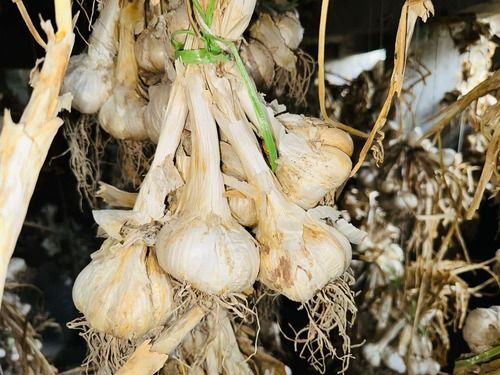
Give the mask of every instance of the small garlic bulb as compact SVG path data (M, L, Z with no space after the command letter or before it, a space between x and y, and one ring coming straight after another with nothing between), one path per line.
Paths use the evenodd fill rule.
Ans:
M167 48L168 54L172 60L175 58L175 49L170 41L174 32L180 30L185 30L189 29L190 25L189 17L187 11L186 7L183 3L180 6L173 8L164 15L166 22L167 33L168 37L169 43L167 43Z
M101 107L111 94L113 83L114 59L117 51L116 32L116 27L120 12L118 0L106 0L98 19L94 24L87 53L82 54L71 57L61 91L63 94L69 92L73 95L72 107L85 114L93 114L98 112Z
M134 30L137 23L141 22L143 15L143 9L138 3L128 3L121 11L119 26L119 35L120 41L116 71L116 84L111 95L101 108L98 117L99 122L103 129L117 139L144 140L148 138L148 133L144 122L143 113L145 109L146 103L145 99L140 96L137 91L138 77L137 64L134 52Z
M155 143L158 143L159 138L164 116L167 108L172 86L170 82L166 81L167 82L162 82L156 85L153 85L148 88L149 96L149 101L144 111L144 120L146 129L149 139Z
M173 69L173 65L170 59L175 56L169 56L167 47L170 43L167 33L167 25L165 18L161 15L155 17L149 24L147 28L140 34L135 43L135 53L137 60L138 66L145 71L153 73L163 73L167 71L171 72Z
M297 49L302 41L304 33L304 29L300 22L299 15L297 10L293 11L289 11L283 14L278 15L275 19L275 22L285 43L290 49L295 50Z
M492 306L488 308L478 308L471 311L467 316L463 330L463 336L470 348L475 353L480 353L485 351L496 345L500 344L500 306Z
M158 235L157 244L158 259L162 268L178 280L188 282L194 287L206 293L220 295L235 292L241 292L251 287L257 277L259 266L259 250L255 240L231 215L227 201L224 195L224 185L220 168L220 155L217 129L206 98L208 93L205 89L200 67L194 65L189 67L189 71L186 75L186 86L191 122L192 153L185 186L182 192L175 214L164 226Z
M145 245L138 243L126 248L111 239L107 239L96 253L92 254L92 260L78 276L73 287L73 300L78 310L82 312L92 328L122 339L132 339L140 337L152 329L163 325L168 317L168 313L172 310L172 289L167 276L159 267L155 256Z
M290 72L296 71L297 58L291 49L286 44L281 34L280 30L270 15L262 12L257 21L252 26L250 30L250 36L263 44L271 53L276 64L281 67Z
M262 88L269 89L273 83L275 71L275 64L271 52L261 43L255 39L251 39L248 44L242 44L240 51L241 58L244 61L248 71L257 86Z
M252 227L256 225L258 221L256 209L254 200L248 197L239 191L237 190L229 189L226 193L230 209L233 216L241 225L248 227Z

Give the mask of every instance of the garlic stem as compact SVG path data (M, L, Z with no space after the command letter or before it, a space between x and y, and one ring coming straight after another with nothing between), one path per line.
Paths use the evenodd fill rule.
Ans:
M135 45L134 35L136 24L142 20L143 16L143 8L139 6L138 1L125 6L122 10L119 23L119 50L117 60L116 76L117 82L135 89L138 82L138 68L135 56L134 43Z
M90 36L88 52L87 53L92 60L101 61L102 65L109 66L113 64L116 53L116 26L120 13L118 0L106 0L98 17L93 26L92 32Z

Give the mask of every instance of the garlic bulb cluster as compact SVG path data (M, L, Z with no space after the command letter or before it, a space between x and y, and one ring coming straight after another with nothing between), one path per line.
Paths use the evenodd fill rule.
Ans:
M94 114L98 112L101 107L111 94L113 85L114 59L117 51L116 28L120 13L119 0L105 0L99 17L93 26L93 30L90 37L88 51L79 55L73 56L70 60L62 88L62 94L69 92L73 95L72 107L85 114Z
M342 275L350 264L351 256L351 247L347 238L334 228L328 225L295 204L283 194L276 179L268 167L258 147L257 141L244 117L230 116L233 105L230 100L233 96L229 81L217 77L214 71L209 71L207 75L211 90L218 93L215 98L217 107L213 109L218 123L234 148L244 168L249 181L257 191L255 195L258 221L256 235L261 247L261 255L259 279L267 286L295 301L306 302L330 281Z
M107 239L103 244L100 250L93 254L91 263L80 273L75 282L73 289L73 298L75 305L84 315L91 327L101 332L107 333L119 338L128 339L139 338L152 329L164 324L173 306L171 285L167 277L158 265L155 257L144 244L136 243L128 247L124 247L111 239Z
M216 125L207 102L200 68L192 67L187 78L188 103L191 116L191 136L193 147L186 183L175 214L162 228L157 241L157 251L159 262L163 269L179 280L188 282L198 289L206 293L220 295L242 291L251 288L256 279L259 267L259 251L254 239L231 215L228 203L224 195L224 186L220 166L220 152Z

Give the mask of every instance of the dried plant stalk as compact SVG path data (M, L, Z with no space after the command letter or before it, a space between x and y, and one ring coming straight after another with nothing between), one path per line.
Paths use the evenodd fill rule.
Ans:
M377 164L383 162L383 149L381 143L384 135L381 130L386 123L388 114L395 96L399 96L403 86L407 57L409 48L416 22L420 17L425 23L429 15L434 15L434 8L431 0L407 0L403 6L396 37L394 60L394 66L387 98L371 131L369 136L362 149L358 161L351 171L351 176L355 175L363 163L369 151L372 149L376 158ZM374 140L377 144L372 147Z
M136 350L122 368L115 375L153 375L162 368L168 358L168 355L181 343L185 336L195 328L204 317L206 313L203 308L196 306L190 310L172 326L165 330L163 334L152 344L148 341L143 342Z
M74 38L70 0L55 0L56 22L58 30L56 34L49 21L41 24L47 35L48 39L45 61L41 70L37 75L30 100L20 120L19 124L15 124L11 118L9 110L5 112L3 129L0 138L0 250L1 257L0 272L0 297L2 296L8 264L14 250L15 245L23 224L31 197L33 193L40 171L53 139L63 122L57 115L62 105L68 104L59 99L59 94L74 42Z

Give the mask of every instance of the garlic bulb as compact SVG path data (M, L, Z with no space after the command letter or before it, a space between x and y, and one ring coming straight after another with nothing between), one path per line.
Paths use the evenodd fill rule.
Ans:
M129 3L122 9L119 24L119 36L120 40L115 78L116 84L112 94L102 106L98 116L99 122L103 129L117 139L146 140L148 137L143 117L143 113L145 109L146 103L145 99L140 96L137 91L138 78L137 65L134 52L134 31L136 24L142 21L143 13L143 8L136 2Z
M351 258L351 247L349 242L340 232L321 221L287 199L281 191L278 184L259 150L256 138L243 118L237 118L233 113L232 90L228 80L217 77L214 71L210 70L208 74L211 90L215 95L214 113L218 123L234 148L244 168L249 181L257 191L255 198L258 220L256 236L261 246L261 260L259 278L265 285L295 301L306 302L330 281L334 280L343 274L349 265Z
M161 128L163 121L163 117L166 112L172 86L171 82L168 81L162 82L156 85L153 85L148 88L149 96L149 101L144 111L144 121L146 125L146 129L149 139L155 143L158 143Z
M173 8L167 12L164 16L166 23L167 32L169 43L167 43L167 52L171 59L175 58L175 49L170 41L174 32L180 30L185 30L189 29L190 25L189 18L186 7L182 2L179 6Z
M279 120L275 118L272 109L268 107L268 118L270 119L279 152L278 167L276 174L286 196L299 206L305 209L313 208L329 193L333 193L346 181L353 165L348 154L352 154L353 146L350 136L345 132L339 129L328 128L316 125L318 120L296 115L280 116L280 120L288 124L286 129ZM247 115L253 123L257 125L257 120L249 97L242 85L235 82L238 97ZM287 127L290 131L286 131Z
M275 65L272 54L270 52L264 45L255 39L251 39L248 44L242 44L240 51L241 58L244 62L249 73L252 77L257 87L262 87L266 89L270 88L273 82L275 73Z
M172 307L172 290L169 280L158 265L155 257L146 246L138 242L129 247L125 247L108 238L103 244L100 250L93 254L91 263L78 275L73 288L73 298L75 305L85 316L91 327L101 332L107 333L119 338L128 339L138 338L152 329L164 324Z
M475 353L480 353L485 351L496 345L500 344L500 306L492 306L489 308L478 308L471 311L467 316L463 330L463 336L470 348Z
M257 21L251 26L250 33L251 37L262 43L271 53L277 65L290 72L296 71L297 58L293 52L286 44L281 34L280 30L269 14L262 12Z
M222 171L226 174L236 178L242 181L246 181L246 176L242 165L233 147L229 143L221 141L220 144L220 149L222 165Z
M241 292L251 287L257 277L259 265L259 251L254 239L231 215L227 201L224 196L224 186L220 169L219 145L216 124L211 114L207 100L208 93L204 88L203 78L199 66L190 66L190 73L186 75L186 89L191 119L191 136L193 147L186 185L182 192L176 213L163 227L157 239L158 260L163 269L179 280L188 282L196 288L206 293L220 295L233 292Z
M174 58L173 54L169 56L167 47L170 43L167 33L167 23L165 19L162 15L155 16L146 29L140 34L135 43L135 55L137 59L138 66L142 69L148 72L155 73L173 72L173 66L170 58Z
M98 112L101 107L111 94L113 86L113 65L116 52L116 25L118 21L120 10L118 0L105 0L99 17L93 26L93 30L89 42L88 52L74 56L70 60L62 88L62 94L69 92L73 95L72 107L85 114L93 114Z
M279 14L275 19L275 22L285 43L290 49L295 50L298 48L303 38L304 30L300 22L299 17L298 10L290 11L283 14Z

